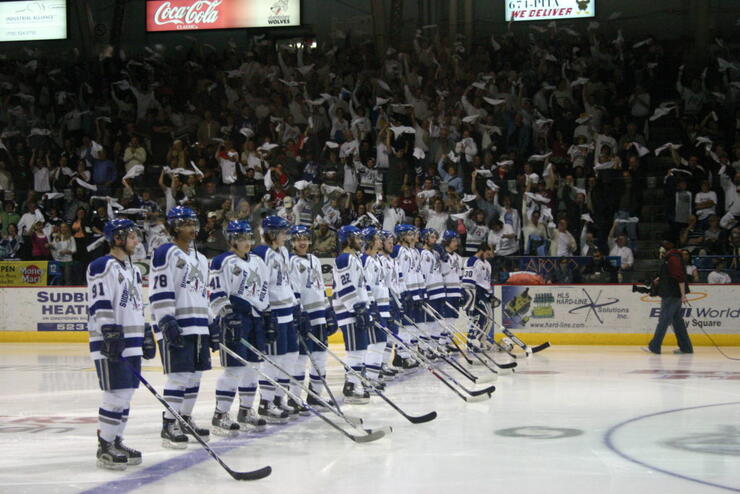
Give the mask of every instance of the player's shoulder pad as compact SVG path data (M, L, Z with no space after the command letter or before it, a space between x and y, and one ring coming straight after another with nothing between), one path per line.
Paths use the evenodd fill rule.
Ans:
M156 248L152 256L152 267L157 268L161 267L165 265L168 254L171 249L175 247L174 243L169 242L162 245Z
M474 266L478 259L476 256L472 256L468 258L466 262L466 266L470 267Z
M89 264L88 271L88 276L97 276L105 272L110 261L115 261L114 257L110 255L106 255L98 258Z
M252 249L251 253L257 256L266 262L266 258L269 247L266 245L258 245Z
M396 258L397 258L400 252L401 246L399 245L395 245L392 250L391 257L395 259Z
M371 257L368 254L364 253L360 256L361 263L364 268L367 264L367 260Z
M228 251L223 253L216 256L211 260L210 269L216 271L221 269L223 265L230 257L236 255L232 252Z
M345 269L348 267L350 260L350 254L346 253L341 253L335 260L335 262L337 269Z

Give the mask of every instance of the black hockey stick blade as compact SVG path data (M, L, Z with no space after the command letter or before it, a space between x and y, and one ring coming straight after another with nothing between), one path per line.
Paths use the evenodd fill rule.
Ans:
M546 342L542 344L531 348L532 352L532 353L536 353L540 351L544 350L550 347L551 346L550 342Z
M507 362L509 363L505 363L497 364L500 368L505 369L512 369L517 367L519 363L515 362Z
M419 424L428 422L433 420L437 418L437 411L433 411L421 416L414 416L404 415L411 423L415 424Z
M483 394L475 396L467 397L466 398L466 402L471 403L483 401L491 398L492 394L488 393L490 394Z
M363 436L356 436L351 434L347 434L354 442L359 443L366 443L374 441L382 438L385 436L385 432L381 430L377 430Z
M249 481L254 480L258 480L264 478L268 476L272 473L272 469L269 465L260 469L254 471L240 472L234 471L229 469L228 472L235 480L247 480Z
M485 394L491 394L496 391L496 387L492 385L492 386L489 387L481 390L473 391L468 391L469 394L474 397L479 396Z

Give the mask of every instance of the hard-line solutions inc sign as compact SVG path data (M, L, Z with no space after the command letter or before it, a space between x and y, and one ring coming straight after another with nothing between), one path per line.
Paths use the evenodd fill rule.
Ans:
M294 26L300 25L300 0L148 0L146 5L147 17L146 23L148 32L169 31L185 31L207 29L223 29L265 27Z
M595 6L596 0L505 0L505 17L506 21L549 20L556 19L575 19L591 17L595 17Z

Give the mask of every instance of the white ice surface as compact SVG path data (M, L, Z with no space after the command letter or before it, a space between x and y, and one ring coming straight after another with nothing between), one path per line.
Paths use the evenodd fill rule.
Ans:
M390 436L369 444L354 444L316 418L311 417L232 440L216 438L210 443L235 470L250 470L271 464L274 473L263 481L234 482L195 442L185 451L164 450L160 444L161 406L143 386L135 394L126 435L127 443L143 452L144 463L120 473L95 469L95 423L100 396L94 370L83 344L2 344L0 352L0 493L19 493L120 492L203 493L251 492L261 494L314 493L370 494L557 493L683 493L740 492L740 366L709 348L698 348L694 356L649 356L635 347L553 347L525 361L515 375L500 375L492 400L467 405L424 370L388 388L387 395L412 415L437 410L436 421L413 426L376 397L366 406L347 406L345 412L366 418L366 427L393 426ZM206 372L194 416L201 425L209 425L214 405L214 385L220 370ZM157 359L146 364L145 375L160 391L164 380ZM331 388L340 393L342 375L329 358ZM607 446L605 437L610 430L613 448L636 461L629 461ZM476 387L447 368L464 386ZM559 437L562 428L575 430L567 437ZM472 371L482 375L489 371L476 365ZM726 352L739 357L740 349L729 348Z

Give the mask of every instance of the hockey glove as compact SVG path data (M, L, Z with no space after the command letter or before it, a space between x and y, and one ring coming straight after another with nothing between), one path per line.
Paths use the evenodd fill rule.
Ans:
M370 306L370 310L369 311L371 316L373 320L379 323L382 321L380 314L379 309L376 303L372 303Z
M184 347L184 342L181 329L175 318L170 315L165 315L160 320L158 324L160 330L163 336L165 343L171 348L180 349Z
M338 324L336 319L336 315L332 307L328 307L325 312L326 324L324 332L326 339L338 331Z
M235 312L231 312L220 318L220 332L221 338L224 344L231 349L233 349L237 347L241 338L243 337L242 332L243 321L241 316Z
M221 341L221 323L220 318L216 317L208 326L209 332L209 346L211 351L215 351L219 350Z
M306 312L302 312L298 321L298 326L297 328L298 332L304 340L307 339L311 326L310 318Z
M354 304L353 309L354 316L356 321L356 325L358 329L369 329L370 323L368 312L366 307L364 303L359 302L359 303Z
M401 303L404 314L410 315L413 310L413 296L408 292L406 292L401 295Z
M275 342L277 338L277 316L273 315L273 311L265 311L263 314L264 328L265 344L269 345Z
M119 361L125 348L125 342L123 328L121 325L110 324L101 326L101 330L103 337L103 343L100 352L102 355L111 361Z
M142 345L143 358L148 360L153 359L156 355L156 345L152 329L150 323L144 323L144 339Z

